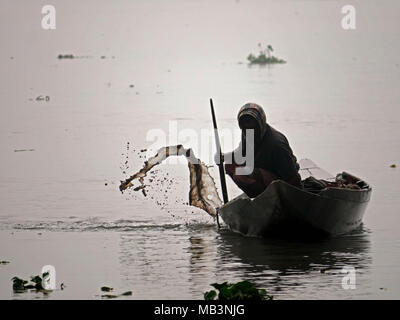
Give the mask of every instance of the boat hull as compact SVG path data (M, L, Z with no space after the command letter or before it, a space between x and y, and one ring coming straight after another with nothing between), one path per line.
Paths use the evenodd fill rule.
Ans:
M218 213L231 230L249 236L265 237L278 235L283 236L298 236L307 237L311 235L334 236L347 233L359 227L371 196L371 188L357 190L338 188L329 188L317 194L295 187L281 180L276 180L270 184L268 188L256 198L252 199L243 194L219 208Z

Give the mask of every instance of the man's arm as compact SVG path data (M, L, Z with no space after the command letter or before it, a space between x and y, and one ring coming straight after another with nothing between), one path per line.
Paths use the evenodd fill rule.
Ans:
M241 152L241 142L238 147L232 151L231 152L223 153L222 154L222 161L226 164L236 164L235 160L235 156L234 156L237 152ZM218 153L216 153L214 157L214 161L218 166L220 163L220 158Z
M268 171L261 168L255 168L252 173L253 174L247 175L236 175L235 170L237 166L236 164L226 164L225 166L226 172L232 179L238 187L246 193L249 197L253 198L257 196L263 192L269 185L273 181L278 178L272 173Z

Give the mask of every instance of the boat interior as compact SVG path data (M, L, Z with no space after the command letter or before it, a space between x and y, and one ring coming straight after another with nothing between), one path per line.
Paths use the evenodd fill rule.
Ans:
M302 183L303 189L309 192L317 194L324 190L328 188L340 188L356 190L367 190L371 188L366 182L359 178L349 173L345 172L339 173L335 177L326 171L317 166L312 160L308 159L302 159L300 162L300 172L302 179Z

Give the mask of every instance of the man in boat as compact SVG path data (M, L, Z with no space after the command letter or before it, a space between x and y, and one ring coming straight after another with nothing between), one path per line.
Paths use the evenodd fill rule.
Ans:
M302 189L301 178L299 174L299 166L286 137L280 132L267 124L265 113L261 106L254 103L246 103L240 110L237 117L239 126L242 131L242 137L239 147L235 150L229 153L224 154L225 166L226 173L232 178L236 185L246 193L249 197L254 198L263 192L269 185L273 181L279 179ZM242 159L248 161L249 157L253 157L253 161L251 170L237 170L241 168L243 169L247 166ZM253 139L245 141L250 129L254 134ZM218 153L215 158L217 165L219 162Z

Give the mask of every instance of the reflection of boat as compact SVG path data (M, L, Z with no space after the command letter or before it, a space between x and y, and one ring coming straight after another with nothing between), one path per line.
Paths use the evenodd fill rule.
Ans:
M309 270L325 268L334 269L340 269L344 266L353 266L360 270L368 267L371 263L369 234L365 229L360 229L340 237L328 238L317 241L305 241L276 239L246 238L232 232L226 231L220 232L221 242L219 249L219 254L223 257L229 257L224 260L240 262L241 270L251 275L253 274L270 273L270 271L279 271L283 276L286 272L295 273L302 273Z
M306 236L311 234L332 235L337 235L346 233L356 229L361 225L363 216L371 195L372 190L368 184L350 174L343 172L341 176L346 185L355 188L340 187L334 182L335 178L325 171L321 169L310 160L300 160L300 172L303 179L311 176L317 179L322 179L327 183L326 187L319 190L301 189L293 186L281 180L277 180L270 184L264 192L253 199L244 194L240 195L218 209L218 213L231 230L249 236L293 235Z

